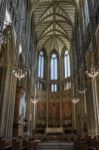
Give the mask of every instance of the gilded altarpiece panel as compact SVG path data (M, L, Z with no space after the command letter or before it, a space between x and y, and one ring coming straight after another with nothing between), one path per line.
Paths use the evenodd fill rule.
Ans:
M71 127L72 125L72 102L69 100L63 100L62 105L63 119L63 126L66 127Z
M51 127L60 127L60 102L58 101L50 101L48 104L48 126Z
M40 126L45 126L46 122L46 104L47 106L46 101L39 101L37 104L37 125Z

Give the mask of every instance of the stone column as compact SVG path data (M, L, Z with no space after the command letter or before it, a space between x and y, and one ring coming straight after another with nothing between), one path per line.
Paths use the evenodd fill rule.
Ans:
M13 74L11 74L9 89L8 102L9 102L7 108L8 106L7 115L6 113L7 118L6 127L6 134L8 137L12 136L13 127L14 113L15 100L15 96L16 84L16 79ZM11 73L12 73L12 69L11 68Z
M84 117L85 114L84 109L84 105L83 96L80 96L80 100L77 105L76 103L77 106L76 108L77 114L77 122L76 120L77 124L77 127L80 135L81 135L83 131Z
M35 130L37 123L37 103L34 103L33 108L33 130Z
M1 131L3 136L12 136L12 129L13 123L14 107L15 97L15 93L16 81L14 76L13 78L12 69L10 66L8 69L7 67L5 82L3 97L2 111L1 122Z
M62 75L64 75L60 72L62 72L62 60L64 59L60 58L59 63L60 64L59 68L59 72L60 80L59 78L60 83L59 81L60 93L60 126L62 129L62 119L63 115L62 106Z
M76 129L77 128L76 121L77 123L76 118L76 104L72 103L72 120L73 126L72 124L73 129Z
M20 100L22 92L22 88L24 87L21 86L17 86L16 88L16 92L15 103L14 116L13 130L13 136L18 136L19 135L18 131L19 133L19 128L20 124L19 123L19 112L20 104Z
M86 89L83 89L85 90L81 93L79 94L81 94L80 99L81 97L80 101L81 101L80 105L82 106L80 106L82 109L82 117L81 121L82 125L82 132L84 130L88 130L88 121L86 120L88 120L87 116L88 118L87 113L87 103L86 99L87 101L86 96Z
M3 135L2 126L2 114L4 101L3 99L4 93L5 82L6 74L6 69L3 65L1 69L0 67L0 73L1 77L0 78L1 80L0 81L3 81L1 82L0 93L0 135L2 136ZM2 70L2 75L1 73Z
M3 100L4 86L5 82L6 68L2 65L0 68L0 82L1 80L0 87L0 135L1 133L1 126L2 116L2 112Z
M48 129L48 120L49 122L48 118L48 114L49 116L48 112L50 111L48 111L49 97L50 90L49 85L50 87L49 83L50 77L50 66L49 68L50 64L50 57L48 57L48 62L47 69L48 67L47 71L48 73L47 80L46 84L47 82L47 107L46 112L47 110L46 115L46 126Z
M74 86L76 79L76 75L75 75L77 63L76 52L76 48L75 41L76 37L75 36L75 30L73 30L72 34L73 36L71 40L72 40L72 44L70 48L70 60L71 64L70 62L71 72L71 84L72 82L71 86L72 98L74 98ZM72 128L75 129L77 128L77 121L76 118L77 120L76 115L76 104L72 103Z
M99 117L98 119L99 111L99 107L98 98L97 91L96 78L95 78L93 79L92 80L92 85L93 99L94 109L94 113L95 117L94 115L95 119L95 130L94 130L96 137L98 135L99 131Z
M28 116L30 119L30 134L32 134L32 130L34 129L34 105L31 100L32 96L35 96L33 95L34 93L34 85L33 87L34 83L34 79L35 67L32 67L31 74L31 75L30 79L31 77L30 82L31 80L30 86L28 90L29 93L28 98L27 104L28 114L30 116ZM30 91L29 92L29 90L30 90Z
M96 117L97 119L96 114L96 107L97 107L95 103L95 94L94 87L94 83L91 82L94 82L90 80L92 79L89 79L88 83L87 87L88 85L87 89L89 90L86 91L87 97L87 107L88 113L87 114L88 118L87 116L88 124L88 134L91 136L96 136L97 131L96 127L97 129L97 122Z

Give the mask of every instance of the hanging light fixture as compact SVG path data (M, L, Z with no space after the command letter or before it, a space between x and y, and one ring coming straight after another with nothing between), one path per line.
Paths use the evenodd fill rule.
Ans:
M18 65L14 65L13 70L13 72L15 76L18 80L20 80L26 76L27 74L27 68L24 63L25 61L24 60L24 56L23 55L21 45L19 48L19 52Z
M37 95L33 95L35 96L31 96L31 101L34 105L35 104L40 100L38 98L40 97Z
M33 109L33 130L35 128L36 116L36 105L39 100L39 96L37 92L37 83L35 82L34 90L34 94L35 95L31 96L30 106L32 102L33 103L33 107L34 108L30 107L31 109L31 113Z
M80 98L77 98L75 97L71 99L74 104L77 104L80 100Z
M23 66L17 65L19 66L15 65L13 71L14 74L17 79L20 80L26 76L27 72L27 68Z
M95 37L95 33L92 22L90 25L91 41L92 47L92 51L91 55L92 53L91 58L91 65L86 71L87 76L90 78L94 79L98 76L99 72L99 67L97 64L96 66L95 53L94 55L96 48L96 43L95 39L96 39ZM94 19L94 17L91 17L91 19ZM92 21L93 23L93 20ZM98 63L98 62L97 61L97 63Z
M73 98L70 100L75 104L77 104L80 100L81 99L77 96L75 96L74 91L74 85L72 86Z
M78 92L82 95L85 93L86 93L87 90L85 82L85 73L84 66L84 62L82 62L81 66L80 79Z
M24 62L24 56L23 55L21 45L19 48L19 52L18 65L14 65L13 68L13 73L17 79L18 78L20 80L26 76L27 72L27 68L24 64L25 60ZM9 29L13 28L12 23L12 21L10 20L8 12L6 12L6 20L5 18L3 25L4 23L3 29L0 33L0 48L1 46L1 45L7 41L7 40L11 35L11 31L10 30L6 30L8 27Z
M35 81L34 91L34 95L32 96L31 97L31 101L34 105L35 104L39 101L39 97L37 89L37 83L39 82Z
M88 76L89 77L94 79L95 78L98 76L99 72L97 68L97 67L92 64L91 68L89 68L86 72L86 73Z
M82 86L79 90L80 95L81 94L84 94L85 93L87 89L86 88L82 88Z
M90 78L95 79L99 74L99 68L98 70L99 66L94 64L97 62L95 62L94 53L93 51L92 54L91 62L92 60L91 64L92 62L91 67L90 65L86 71L87 76Z

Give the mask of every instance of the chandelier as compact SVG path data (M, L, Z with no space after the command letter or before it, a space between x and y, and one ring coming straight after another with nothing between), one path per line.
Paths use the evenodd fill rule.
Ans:
M85 88L80 88L79 91L80 94L84 94L85 93L87 89Z
M37 89L37 83L39 82L35 81L34 90L34 94L35 95L31 96L31 101L34 105L35 104L39 101L39 97ZM35 80L36 80L36 79L35 78Z
M19 50L19 54L18 65L14 65L13 70L13 72L15 76L18 80L20 80L26 76L27 74L27 68L24 64L24 58L22 53L22 49L20 47ZM20 51L20 49L21 49L21 50Z
M31 101L34 105L35 104L39 101L39 96L37 95L33 96L31 96Z
M80 100L81 99L75 97L71 99L74 104L77 104Z
M79 96L77 91L79 90L76 90L76 92L77 92L75 96L75 91L74 84L72 84L72 97L74 97L70 100L75 104L77 104L80 100Z
M89 68L86 72L86 73L88 76L89 77L94 79L98 76L99 72L96 66L92 65L91 68Z
M26 76L27 74L27 68L24 66L19 66L15 65L13 69L13 72L15 76L18 80L20 80Z

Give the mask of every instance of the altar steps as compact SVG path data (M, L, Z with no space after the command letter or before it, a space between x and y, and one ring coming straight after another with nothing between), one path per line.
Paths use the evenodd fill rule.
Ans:
M73 150L73 143L67 143L63 142L65 143L61 142L45 142L47 143L43 142L45 143L39 143L37 147L37 150Z

